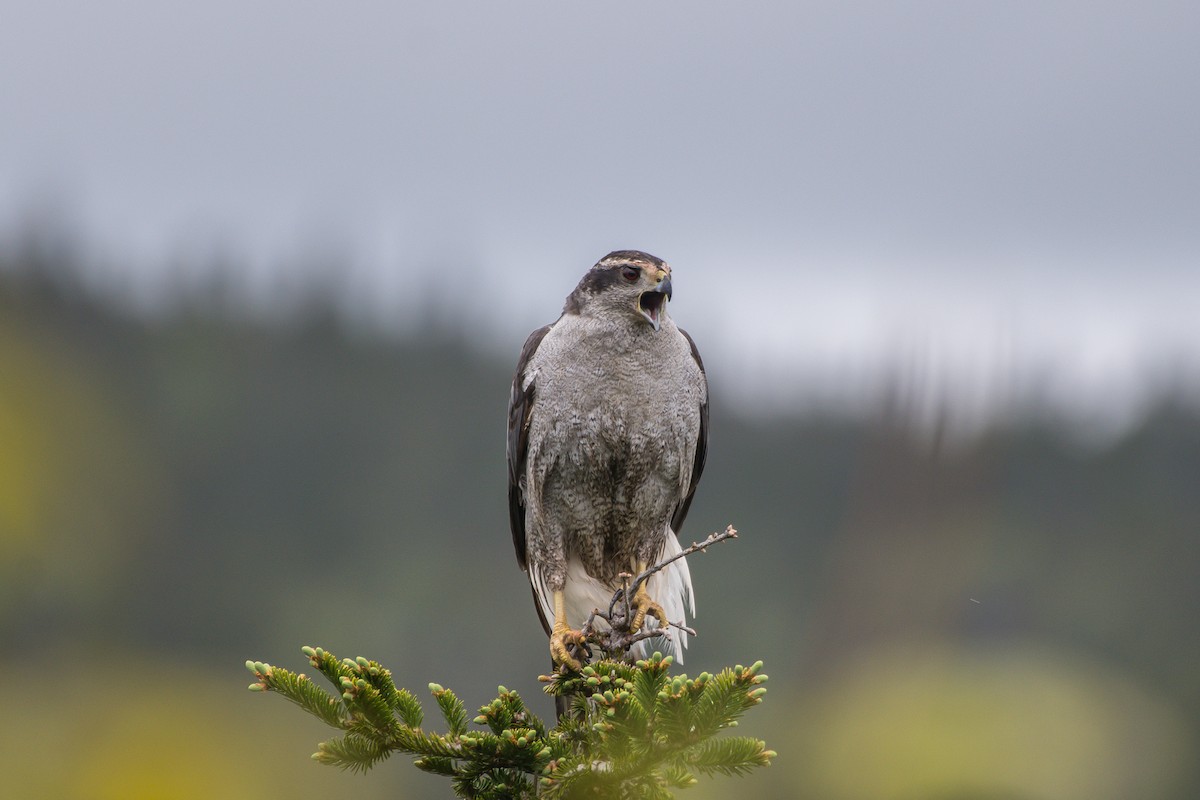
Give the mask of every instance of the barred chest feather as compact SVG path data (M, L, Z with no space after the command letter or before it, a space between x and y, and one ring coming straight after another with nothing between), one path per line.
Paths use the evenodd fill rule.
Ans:
M530 363L526 379L536 379L537 389L526 475L528 545L549 569L546 579L553 586L562 580L557 567L577 558L592 577L615 585L618 573L631 570L637 560L655 561L663 549L672 513L689 485L700 423L700 406L706 400L704 378L691 356L688 343L668 317L658 333L647 326L617 326L588 318L566 316L547 334Z

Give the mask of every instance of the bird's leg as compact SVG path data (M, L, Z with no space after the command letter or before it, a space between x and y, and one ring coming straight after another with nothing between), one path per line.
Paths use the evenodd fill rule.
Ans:
M646 582L642 582L638 587L631 600L633 615L629 628L630 633L636 633L641 630L647 616L651 616L659 620L660 626L665 629L669 624L665 610L649 596L646 586ZM635 575L639 575L647 569L647 563L639 560L637 564Z
M581 653L587 649L586 639L581 631L571 629L567 624L565 606L565 600L563 591L559 590L553 592L555 616L549 642L553 665L564 665L574 671L579 671L583 668L580 660L571 655L570 648L574 647Z

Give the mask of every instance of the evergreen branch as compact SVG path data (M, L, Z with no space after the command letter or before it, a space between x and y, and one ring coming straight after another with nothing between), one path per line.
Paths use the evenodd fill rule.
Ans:
M341 702L314 684L305 675L296 673L261 662L247 661L246 666L260 680L248 688L254 691L274 691L329 725L340 728L345 726L347 721L347 711Z
M663 770L663 777L666 784L673 787L680 788L688 788L699 782L692 772L682 766L677 764L673 764Z
M394 684L390 671L378 663L359 656L354 662L352 670L359 676L358 680L365 681L378 692L389 713L396 712L398 714L403 704L405 713L400 716L409 725L419 725L421 721L420 706L413 697L412 702L417 711L414 723L408 720L408 703ZM345 664L350 665L348 660Z
M649 659L636 661L638 669L633 680L633 688L640 706L645 709L653 709L658 701L659 694L664 690L669 674L669 668L673 660L670 656L665 658L657 652Z
M503 686L498 686L498 697L480 710L480 714L473 720L478 724L486 724L494 734L500 734L505 730L515 726L520 727L530 725L544 732L544 724L528 711L517 693L509 691Z
M420 770L450 778L456 796L484 800L527 800L599 796L610 798L669 800L673 791L694 785L700 775L743 775L770 762L775 755L760 739L718 736L764 696L762 662L690 677L670 674L673 660L660 654L631 663L627 650L632 644L653 636L670 636L670 626L695 633L678 622L653 630L629 631L630 599L647 578L679 558L737 536L732 526L635 575L624 575L606 614L596 609L583 628L605 656L576 671L562 669L542 678L547 693L569 699L569 710L552 730L527 708L519 694L500 686L496 696L469 722L465 705L454 692L435 683L428 685L447 727L444 733L422 730L423 708L412 692L396 686L389 669L363 657L341 660L320 648L302 648L311 665L337 688L341 697L332 696L301 675L261 662L246 662L257 681L250 689L278 693L339 731L341 736L320 744L314 760L354 771L365 771L393 753L408 753ZM596 631L597 620L608 621L608 630Z
M461 700L451 691L435 683L430 683L429 688L440 708L447 723L450 735L459 736L467 730L467 719L465 707Z
M761 697L767 690L759 685L767 680L767 676L759 674L762 664L761 660L748 668L740 666L724 670L706 681L704 690L696 700L696 735L704 737L711 736L723 727L731 727L747 709L761 702Z
M763 741L747 737L724 737L707 741L697 747L695 752L686 760L689 766L706 775L720 774L729 775L743 775L760 766L767 766L776 753L767 749Z
M451 691L436 684L429 685L449 729L444 733L428 732L410 723L421 721L420 707L411 693L395 686L388 670L363 658L339 661L327 652L311 648L308 654L327 677L337 674L343 693L339 702L302 676L258 661L246 664L258 680L251 689L275 691L345 733L320 745L314 759L346 770L364 771L397 751L411 755L420 770L449 777L456 795L466 798L567 798L596 795L617 798L671 798L671 791L695 784L698 775L741 775L769 763L774 754L759 740L744 738L712 739L713 735L736 724L736 718L763 698L761 663L696 676L670 676L671 659L660 654L632 663L608 659L586 665L581 672L544 678L553 693L572 696L572 712L553 731L527 709L520 695L501 686L495 699L481 708L471 729L462 701Z
M341 693L341 678L350 676L350 671L343 662L339 661L336 657L319 647L315 648L306 646L300 649L308 658L313 667L326 677L337 691Z
M655 705L656 727L661 737L676 747L687 745L695 741L693 730L694 700L704 688L699 681L693 681L684 676L677 676L658 694Z
M365 679L357 679L343 678L343 701L356 722L363 722L369 730L384 735L396 729L398 725L391 708L386 701L382 692Z
M389 748L414 755L450 758L462 758L466 750L466 743L440 734L427 733L418 728L401 727L384 740Z
M414 694L406 689L397 689L394 708L396 713L405 726L412 728L420 727L423 720L423 710L419 701Z
M414 766L424 771L448 777L453 777L458 774L458 770L453 759L448 757L432 756L415 759Z
M320 763L331 765L357 772L365 771L390 755L391 751L385 743L353 732L351 732L342 737L321 743L312 758Z

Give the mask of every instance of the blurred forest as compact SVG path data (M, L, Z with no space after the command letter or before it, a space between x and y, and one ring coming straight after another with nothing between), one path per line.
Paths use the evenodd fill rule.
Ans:
M0 252L0 641L1 768L5 796L65 798L442 797L443 783L397 761L356 776L317 766L306 758L327 731L282 702L248 693L245 658L303 668L302 644L378 659L415 691L437 680L477 707L503 683L549 714L535 677L547 667L547 648L512 549L505 508L504 431L508 384L521 340L511 341L512 361L497 362L441 318L411 335L386 335L358 324L319 292L291 314L253 314L214 287L183 290L162 308L140 311L94 283L68 250L11 246ZM686 655L690 673L764 659L771 681L767 702L742 725L781 753L771 769L747 779L703 785L683 796L720 798L733 788L764 798L1019 800L1200 797L1200 420L1193 398L1167 396L1131 431L1105 446L1084 446L1036 414L949 446L912 430L901 395L872 418L776 412L767 419L727 402L721 374L714 374L709 464L682 538L691 541L733 522L743 537L692 560L700 635Z

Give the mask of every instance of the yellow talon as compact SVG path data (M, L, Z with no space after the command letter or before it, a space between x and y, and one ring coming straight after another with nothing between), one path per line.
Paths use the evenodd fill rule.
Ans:
M557 666L566 666L569 670L577 672L583 668L581 662L570 654L570 646L581 648L585 645L585 639L580 631L573 630L565 626L560 628L556 626L551 633L550 642L550 649L553 663Z
M582 668L580 660L571 655L570 648L575 647L579 653L585 651L587 646L586 639L582 632L578 630L571 629L567 623L566 618L564 597L561 590L553 593L555 609L555 620L553 625L549 643L552 659L552 663L556 666L562 665L573 671L579 672Z
M633 613L629 630L633 632L640 631L647 616L652 616L658 620L662 628L667 628L669 624L665 610L650 597L646 589L646 584L642 582L631 599L631 606ZM639 573L645 569L645 565L639 565Z

